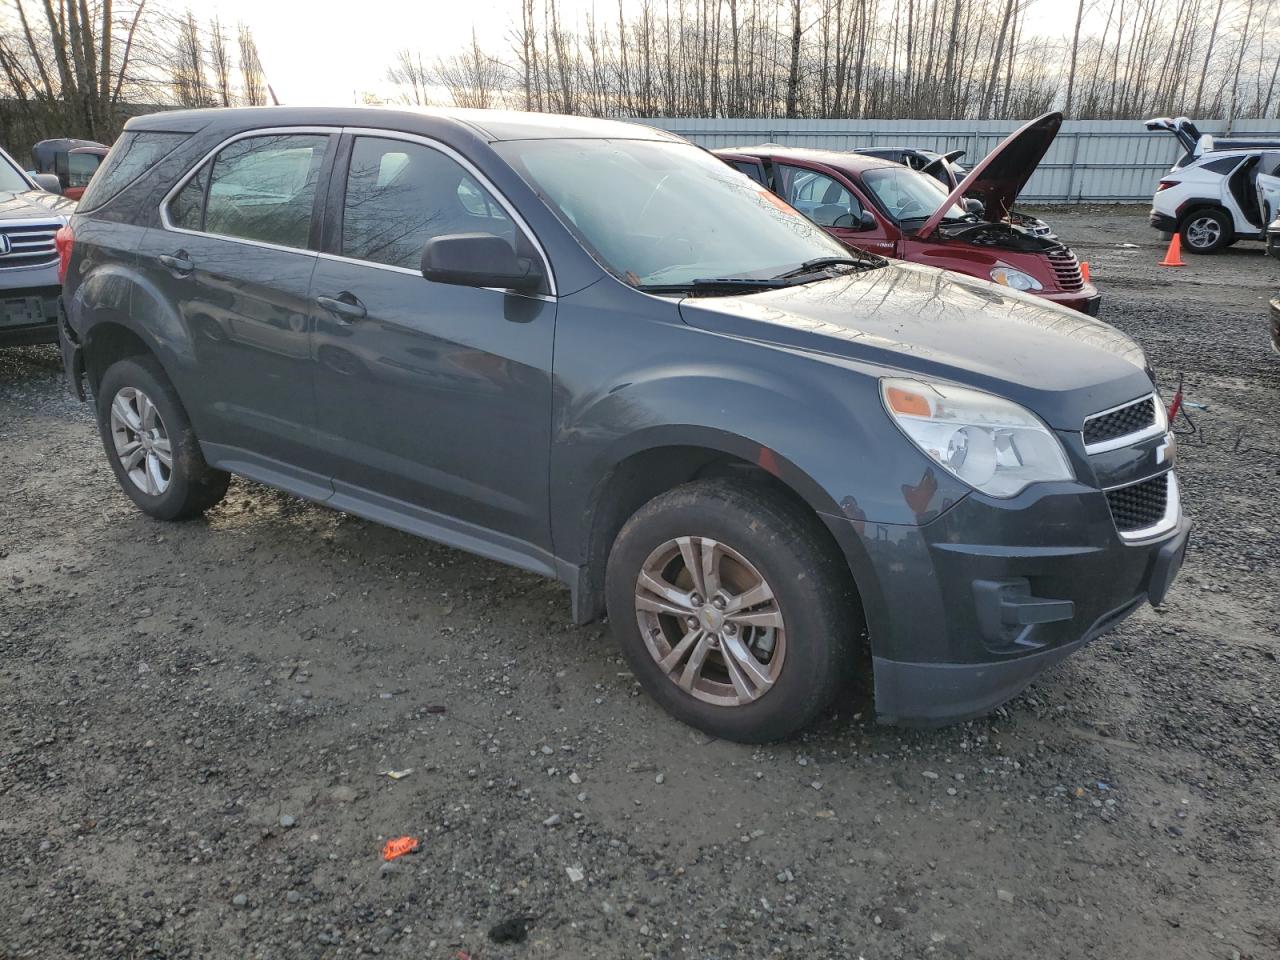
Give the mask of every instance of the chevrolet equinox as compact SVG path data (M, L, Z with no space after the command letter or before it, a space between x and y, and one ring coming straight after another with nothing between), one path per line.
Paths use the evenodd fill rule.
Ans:
M1159 604L1178 569L1187 540L1164 410L1141 349L1113 327L1005 286L849 250L757 182L675 135L625 122L501 112L262 108L161 113L131 120L58 239L64 283L60 344L72 389L93 396L101 438L121 487L143 512L165 521L191 517L219 503L234 473L331 507L564 581L577 623L605 616L642 686L671 714L714 735L749 742L785 737L824 712L862 662L871 670L881 720L932 723L983 714L1147 601Z

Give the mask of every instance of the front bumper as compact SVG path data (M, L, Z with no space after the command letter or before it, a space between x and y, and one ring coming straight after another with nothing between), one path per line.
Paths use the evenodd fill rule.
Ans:
M872 646L877 717L883 722L937 724L980 716L1021 691L1032 679L1123 620L1145 602L1161 603L1182 563L1191 525L1184 516L1157 538L1137 544L1119 538L1102 492L1071 483L1054 490L1028 491L1003 503L971 494L929 524L918 527L864 523L828 517L828 526L844 548L862 595Z
M1044 299L1062 306L1077 310L1093 317L1097 317L1099 312L1101 296L1096 287L1091 283L1086 282L1080 290L1074 291L1059 291L1035 294Z
M1280 354L1280 296L1270 301L1270 330L1273 349Z

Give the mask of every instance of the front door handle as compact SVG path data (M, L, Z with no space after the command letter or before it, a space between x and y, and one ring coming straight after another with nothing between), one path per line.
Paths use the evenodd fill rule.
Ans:
M195 271L195 265L185 250L180 250L172 255L160 255L157 260L177 277L188 277Z
M317 303L336 317L346 322L364 319L367 315L367 310L364 304L351 293L345 291L334 297L320 296L316 298Z

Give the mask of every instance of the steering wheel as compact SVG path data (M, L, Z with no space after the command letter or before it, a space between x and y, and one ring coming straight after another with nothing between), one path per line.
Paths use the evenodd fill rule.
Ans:
M919 200L914 197L907 197L902 205L898 209L897 214L899 219L904 219L906 214L914 208L919 208L924 209L924 205Z

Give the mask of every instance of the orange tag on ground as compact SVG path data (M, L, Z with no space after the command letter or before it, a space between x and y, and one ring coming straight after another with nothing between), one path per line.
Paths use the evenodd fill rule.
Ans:
M390 861L409 853L418 852L421 843L417 837L404 836L388 840L385 845L383 851L383 857L385 861Z

